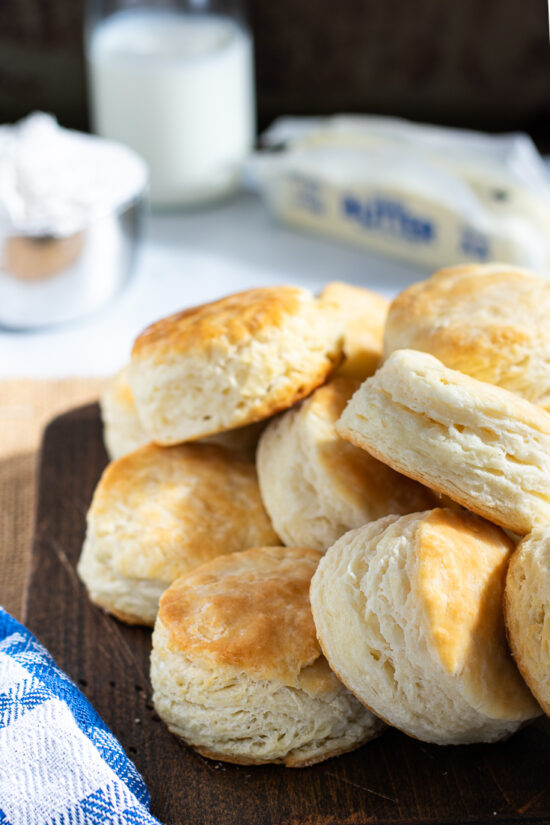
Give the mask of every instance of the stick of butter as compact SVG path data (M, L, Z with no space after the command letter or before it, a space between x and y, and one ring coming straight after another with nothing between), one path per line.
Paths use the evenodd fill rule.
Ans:
M415 264L437 267L467 261L497 260L550 272L550 186L547 171L531 140L525 135L491 136L479 133L414 124L391 118L342 116L328 119L280 118L263 137L268 150L257 152L252 161L252 175L277 216L298 227L331 235Z

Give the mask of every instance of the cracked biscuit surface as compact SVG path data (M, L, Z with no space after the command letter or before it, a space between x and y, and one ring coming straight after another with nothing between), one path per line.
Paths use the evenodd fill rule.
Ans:
M472 378L443 366L434 356L411 350L401 350L392 354L376 374L362 385L352 398L335 427L341 436L397 470L447 495L470 510L520 535L524 535L534 527L550 523L550 414L507 390Z
M301 548L263 547L218 558L176 581L162 597L153 637L151 672L154 706L169 728L205 756L242 764L282 763L291 767L310 765L357 747L380 733L384 725L347 691L330 669L317 642L308 596L309 584L321 554L314 550Z

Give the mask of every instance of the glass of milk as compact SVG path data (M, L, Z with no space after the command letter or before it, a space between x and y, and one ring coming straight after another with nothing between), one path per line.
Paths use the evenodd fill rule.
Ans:
M236 0L158 0L94 0L87 6L86 45L93 129L100 135L126 144L139 153L149 166L151 202L155 207L170 207L204 204L224 197L238 187L245 158L252 148L255 132L255 118L252 41Z

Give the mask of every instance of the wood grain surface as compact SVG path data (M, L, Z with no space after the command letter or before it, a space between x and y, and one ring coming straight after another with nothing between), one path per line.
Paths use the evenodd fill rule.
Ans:
M186 825L339 825L428 823L480 825L484 823L550 823L550 722L546 719L529 726L502 744L442 748L424 744L394 731L348 755L330 760L312 768L288 769L277 766L255 768L226 765L201 758L169 733L152 708L148 672L150 631L121 624L90 604L74 570L85 532L85 515L95 486L106 463L97 405L90 405L57 418L46 428L41 455L36 528L25 618L27 624L79 686L111 728L144 777L151 792L151 810L162 822Z

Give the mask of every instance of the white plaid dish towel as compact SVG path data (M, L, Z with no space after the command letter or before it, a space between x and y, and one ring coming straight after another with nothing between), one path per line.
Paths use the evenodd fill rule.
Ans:
M141 777L119 743L80 691L57 666L50 655L29 631L0 608L0 825L160 825L148 811L149 795Z

